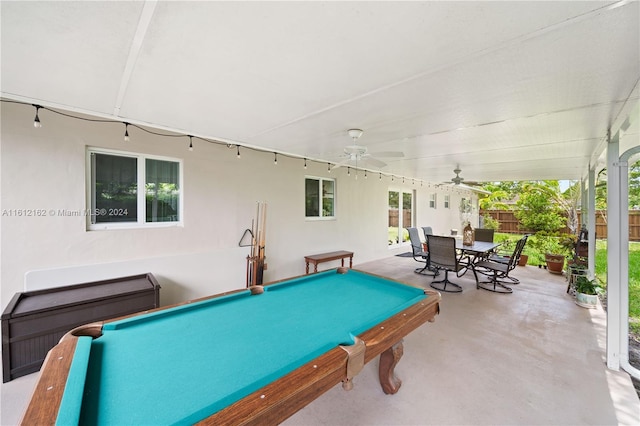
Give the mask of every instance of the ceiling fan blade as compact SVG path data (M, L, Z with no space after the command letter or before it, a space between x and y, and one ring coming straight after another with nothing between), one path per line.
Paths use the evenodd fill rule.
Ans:
M395 158L404 157L404 153L403 152L395 151L386 151L384 152L373 152L369 153L369 155L377 157L393 157Z
M373 158L369 156L368 156L364 158L363 157L362 161L371 165L375 167L377 167L381 168L386 166L387 164L384 162L375 158Z
M350 166L350 164L346 163L338 163L334 164L331 168L332 170L335 169L345 166Z
M490 194L490 192L485 190L481 188L476 187L467 185L463 183L459 184L461 185L456 185L461 188L470 190L474 192L485 194Z

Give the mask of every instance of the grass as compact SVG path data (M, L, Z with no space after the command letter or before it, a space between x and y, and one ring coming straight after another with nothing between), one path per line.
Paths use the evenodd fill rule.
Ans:
M636 338L640 337L640 243L636 242L629 243L629 325L630 331ZM595 273L598 280L602 283L604 288L606 288L607 260L607 245L605 240L598 240L596 244L596 267Z
M630 242L629 247L629 323L630 333L640 341L640 242ZM606 290L607 274L607 244L606 240L596 240L595 276ZM525 246L524 253L529 255L528 265L532 265L536 266L543 263L544 257L543 253L538 253L531 247ZM495 241L499 242L506 241L516 241L522 236L513 234L495 233Z

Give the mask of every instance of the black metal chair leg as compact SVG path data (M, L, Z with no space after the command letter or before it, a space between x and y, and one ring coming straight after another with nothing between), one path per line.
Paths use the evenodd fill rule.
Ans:
M479 282L476 275L477 288L498 293L508 294L514 292L511 288L501 283L498 278L496 270L492 277L490 281L483 281Z
M417 268L413 271L417 274L425 275L430 276L437 277L435 276L439 275L439 271L436 269L431 267L427 264L422 268ZM427 271L429 272L424 272Z
M445 276L443 280L435 281L431 281L433 282L429 285L433 288L444 292L449 292L453 293L462 292L462 287L457 284L450 281L449 282L448 275L449 270L445 270ZM447 289L447 284L455 288L451 290ZM433 285L436 284L443 284L440 288L440 286Z

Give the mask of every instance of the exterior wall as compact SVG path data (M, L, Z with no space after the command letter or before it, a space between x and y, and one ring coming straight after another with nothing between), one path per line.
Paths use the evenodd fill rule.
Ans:
M255 218L257 201L266 201L267 207L265 282L305 273L303 255L343 249L355 251L354 265L407 251L407 246L390 250L387 241L387 201L390 178L352 179L340 168L328 174L326 165L309 161L306 171L301 160L279 156L275 166L271 154L241 149L242 158L237 160L235 149L194 140L194 152L187 151L188 139L154 136L130 127L131 142L123 142L124 125L117 123L97 123L78 120L40 111L43 128L32 127L33 110L31 106L4 103L1 112L1 210L19 209L76 210L86 209L86 146L93 146L183 159L184 227L101 231L87 231L85 217L51 216L31 217L1 216L1 305L3 310L15 292L71 284L145 272L153 272L161 285L161 305L168 304L245 286L246 258L250 248L238 248L239 239ZM416 191L416 226L433 226L436 233L448 233L450 228L461 228L457 207L461 198L470 194L444 187L408 183L402 184L396 179L392 186ZM337 179L336 221L306 221L304 217L304 175L333 177ZM451 192L452 209L428 209L429 191ZM325 269L336 265L323 263Z

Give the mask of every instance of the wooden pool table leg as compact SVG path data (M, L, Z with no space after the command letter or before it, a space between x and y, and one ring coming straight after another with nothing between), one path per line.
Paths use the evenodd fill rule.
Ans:
M395 394L399 389L402 383L400 379L395 376L394 368L399 361L403 354L403 342L401 340L380 354L379 367L379 375L380 383L385 394Z

